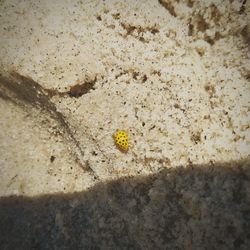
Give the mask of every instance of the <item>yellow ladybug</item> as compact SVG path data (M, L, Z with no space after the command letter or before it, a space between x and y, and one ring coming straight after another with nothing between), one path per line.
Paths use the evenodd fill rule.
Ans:
M116 146L123 152L127 152L129 148L129 138L127 132L123 130L117 130L117 131L113 136Z

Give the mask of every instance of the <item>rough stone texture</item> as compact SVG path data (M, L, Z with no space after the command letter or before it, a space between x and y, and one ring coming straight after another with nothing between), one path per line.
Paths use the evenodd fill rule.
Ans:
M169 241L169 248L220 249L240 248L247 248L249 237L245 231L249 225L244 223L249 213L249 192L250 112L250 61L249 57L250 31L250 1L194 1L190 0L128 1L8 1L2 0L0 6L0 195L4 197L0 209L7 205L8 210L1 210L1 216L12 219L11 210L25 206L20 218L35 227L32 215L40 217L39 206L49 203L50 208L67 206L64 216L72 219L68 235L60 225L56 232L72 239L74 229L79 238L79 246L87 246L91 249L97 249L100 244L95 242L101 233L96 221L101 208L93 211L92 207L108 201L112 195L104 190L115 186L120 197L115 207L107 207L102 216L103 227L111 237L118 230L120 236L114 236L114 241L104 246L108 249L125 248L159 249ZM88 221L77 231L74 227L80 212L76 210L75 218L68 207L73 196L54 195L55 192L71 193L75 191L85 191L75 196L76 202L91 202L83 208L91 210L95 219L92 224ZM125 155L115 147L112 136L116 129L126 130L130 137L130 150ZM118 218L120 209L136 202L149 196L149 206L140 203L138 212L126 218ZM160 180L152 197L146 191L136 194L142 184L135 184L140 179L148 189L152 190L151 175ZM188 204L177 186L168 187L168 172L188 194ZM41 247L61 249L60 240L56 238ZM42 211L41 219L54 221L56 227L61 215L55 216L55 210L48 219ZM238 201L230 195L239 185L240 210L236 212ZM52 195L39 198L8 198L9 195L35 196L43 194ZM181 166L187 169L198 165L200 169L189 174L189 169L179 173L177 169ZM18 233L18 220L15 229L10 228L6 231L10 236ZM191 220L188 216L189 206L196 207L198 216L193 210ZM30 248L34 239L29 238L22 246ZM14 249L2 238L3 249ZM208 173L208 166L212 166L216 171L211 177ZM121 189L135 189L129 197ZM159 195L162 200L158 207L154 197ZM128 239L117 240L125 232ZM176 195L177 201L169 194L170 189ZM28 214L34 203L34 211L29 218ZM124 224L127 229L114 229ZM220 177L219 184L215 181L218 173ZM125 179L125 187L118 184ZM226 220L218 222L222 214ZM143 217L140 209L146 208ZM230 171L224 169L229 163ZM209 201L201 202L207 196ZM43 222L41 231L47 225ZM238 167L242 173L237 175ZM98 199L94 202L95 192ZM85 226L89 231L82 231ZM8 219L2 224L7 225ZM164 175L158 174L162 170Z
M250 195L249 180L250 176L249 165L245 162L226 164L211 166L202 165L188 168L168 169L154 175L143 177L126 178L106 183L100 183L88 191L80 193L45 195L31 198L21 196L0 198L0 239L1 249L111 249L250 249Z

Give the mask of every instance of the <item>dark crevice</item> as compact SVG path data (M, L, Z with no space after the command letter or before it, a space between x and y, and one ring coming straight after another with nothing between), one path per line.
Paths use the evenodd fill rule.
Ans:
M201 142L201 131L195 131L197 132L193 132L191 136L191 142L192 140L195 144L199 144L197 143Z
M248 46L249 49L250 47L250 34L249 30L250 32L249 23L248 26L247 24L241 32L241 34L244 40Z
M212 18L215 23L216 24L218 25L222 16L222 15L218 8L213 4L211 6L211 14Z
M194 4L194 1L196 0L187 0L187 6L190 8L192 8Z
M209 27L209 24L207 23L202 15L197 15L195 18L196 22L196 26L197 30L201 32L205 32Z
M126 34L122 36L125 38L129 36L132 36L137 39L141 42L145 43L149 43L149 41L144 38L143 35L147 31L154 35L160 32L156 25L151 27L146 27L136 26L129 24L125 23L121 23L121 26L126 30Z
M132 35L135 30L138 30L138 33L141 33L141 29L139 26L138 28L135 26L128 24L126 24L122 23L121 25L126 31L126 36Z
M142 74L144 73L138 71L135 69L126 69L128 70L124 70L120 72L120 73L115 76L115 79L117 79L122 76L125 75L131 75L131 77L135 80L140 80L140 82L144 83L146 82L148 78L146 74Z
M80 97L85 94L89 92L90 90L94 89L94 86L96 82L96 77L94 80L88 81L83 82L85 83L75 85L71 87L69 91L68 92L69 96L72 97L76 97L76 98Z
M204 40L210 44L210 45L214 45L215 42L225 37L223 36L217 31L215 32L215 36L216 37L212 38L208 36L205 36Z
M20 105L24 104L28 105L32 105L33 107L40 108L47 111L49 115L59 123L61 128L65 131L66 139L73 143L75 146L75 152L73 152L74 157L79 166L86 171L90 171L95 174L93 170L86 164L82 163L80 158L84 157L84 153L81 148L78 141L71 130L69 125L66 121L62 113L58 112L54 103L50 99L51 96L58 94L58 92L54 90L49 90L45 89L32 79L21 75L15 72L12 72L9 77L0 76L0 97L3 96L3 99L7 99L12 101L14 103ZM66 95L63 92L62 95Z
M121 19L120 18L120 13L114 13L116 14L112 14L112 17L117 20Z
M192 36L194 33L194 25L190 23L189 22L188 31L188 36Z
M245 12L246 6L245 7L246 3L247 0L243 0L242 5L240 8L239 13L240 14L246 13Z
M177 15L175 11L175 9L171 2L167 0L158 0L161 5L167 10L168 10L168 11L172 16L176 17Z
M132 24L121 23L121 26L125 29L127 33L126 32L126 36L130 35L134 35L133 34L136 30L138 34L145 33L147 31L153 34L154 35L158 33L159 33L159 29L155 26L149 27L145 27L130 25Z
M208 93L210 98L214 97L216 91L214 85L208 84L206 86L205 84L205 88L204 86L206 92Z

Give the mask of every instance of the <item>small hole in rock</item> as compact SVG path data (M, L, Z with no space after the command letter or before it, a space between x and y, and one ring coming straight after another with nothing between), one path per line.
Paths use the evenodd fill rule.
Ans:
M56 157L52 155L50 158L50 162L53 163Z

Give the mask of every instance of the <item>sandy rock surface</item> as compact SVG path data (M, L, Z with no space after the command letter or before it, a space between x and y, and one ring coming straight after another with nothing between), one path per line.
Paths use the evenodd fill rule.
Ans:
M23 198L7 200L10 195L20 196L53 195L58 192L65 193L84 191L83 196L61 198L69 205L74 198L80 204L90 200L90 206L98 207L99 201L91 201L97 192L97 197L101 196L96 185L104 192L102 203L111 200L113 188L118 194L121 187L117 180L126 180L126 186L133 189L124 203L121 191L121 202L125 207L136 206L135 215L124 219L129 245L120 245L114 241L107 249L147 249L162 249L167 239L174 238L168 249L201 249L203 235L191 236L198 231L200 221L204 226L213 216L204 211L213 210L218 219L225 210L225 220L231 220L235 228L229 230L230 225L222 224L218 232L229 239L225 249L247 247L249 239L245 231L250 225L242 223L249 218L249 203L250 102L250 1L194 1L190 0L174 1L170 0L140 1L12 1L0 1L0 195L4 196L2 204L13 209L22 201L26 210L33 206ZM131 141L128 153L121 152L115 145L112 137L117 129L126 130ZM205 236L213 238L204 249L216 249L220 244L211 230L215 230L217 223L215 218L207 230L202 226ZM170 211L171 220L176 217L177 224L166 236L163 228L170 224L162 218ZM102 222L96 222L88 228L100 234L100 226L109 230L105 220L108 210L101 216ZM35 205L47 203L53 208L59 204L47 197L35 201ZM162 210L155 210L157 196L161 197ZM167 204L170 190L178 201ZM146 187L141 194L136 192L138 179L141 186ZM2 209L0 215L12 217L12 212ZM72 237L73 223L63 237ZM240 201L230 196L230 192L239 192ZM110 207L110 211L120 211L118 200L116 205ZM144 245L143 240L148 234L153 240ZM132 234L138 230L144 232L135 239ZM133 227L128 220L137 221L133 216L140 217ZM190 216L175 217L181 213L188 214L191 205ZM232 214L237 203L241 212ZM63 216L73 213L68 207ZM147 218L152 221L146 221L145 228L139 229ZM146 197L150 203L138 202ZM199 202L205 195L209 201ZM40 249L52 249L50 244ZM163 213L161 218L157 218L157 213ZM157 219L159 224L154 224L153 218ZM24 244L24 250L32 246ZM236 182L239 188L232 189ZM209 172L210 167L216 171ZM181 229L183 223L187 226Z

